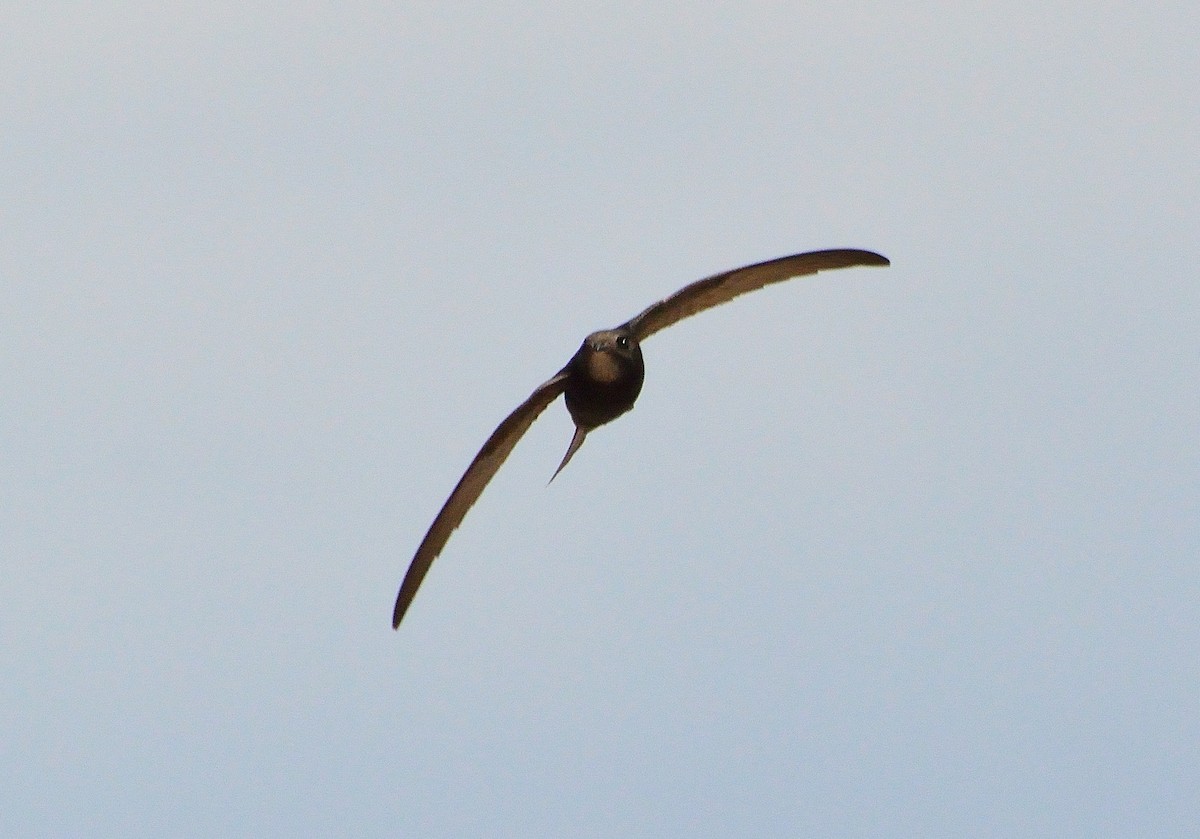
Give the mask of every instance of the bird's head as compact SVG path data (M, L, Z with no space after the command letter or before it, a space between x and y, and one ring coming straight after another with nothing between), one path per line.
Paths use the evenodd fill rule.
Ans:
M592 333L585 339L582 353L587 375L593 380L599 382L613 382L643 368L643 360L639 342L633 334L626 330L603 330Z

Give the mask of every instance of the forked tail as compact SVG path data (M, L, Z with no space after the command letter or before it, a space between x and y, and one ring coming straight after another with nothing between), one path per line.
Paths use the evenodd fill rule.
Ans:
M577 450L581 447L589 430L576 426L575 432L568 448L560 464L552 476L548 484L553 482L554 478L558 475L571 459Z

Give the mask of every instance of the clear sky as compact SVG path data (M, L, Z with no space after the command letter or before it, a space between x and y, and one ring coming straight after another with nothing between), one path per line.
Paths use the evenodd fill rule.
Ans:
M0 24L0 826L3 836L1184 836L1200 821L1200 14L1196 2L820 3L205 3L4 3ZM634 412L595 433L554 485L545 484L571 436L567 411L555 404L535 426L438 560L398 633L388 625L397 585L431 518L495 423L568 358L588 331L614 325L688 282L723 269L799 251L846 245L880 250L894 263L781 284L692 319L646 342L646 386Z

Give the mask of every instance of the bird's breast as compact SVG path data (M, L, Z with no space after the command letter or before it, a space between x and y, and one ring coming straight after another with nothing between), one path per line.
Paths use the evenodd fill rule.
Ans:
M591 352L587 357L584 364L587 377L593 381L602 384L611 384L622 378L627 372L619 359L609 352Z
M583 350L571 366L571 375L565 385L565 399L568 409L577 425L590 428L605 424L631 409L642 387L644 372L640 360L628 359L605 351Z

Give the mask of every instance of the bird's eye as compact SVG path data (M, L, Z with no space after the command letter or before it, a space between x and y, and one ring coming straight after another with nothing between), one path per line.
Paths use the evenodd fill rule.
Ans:
M628 349L631 344L629 337L622 335L617 338L616 342L618 347L624 349Z

